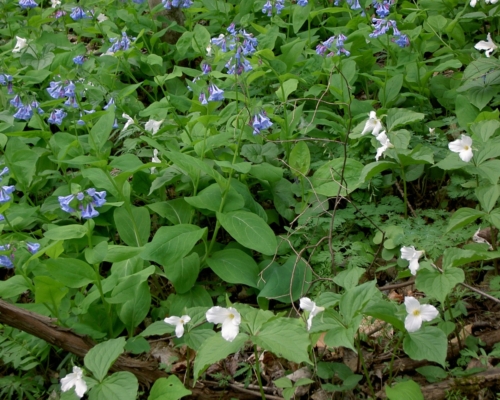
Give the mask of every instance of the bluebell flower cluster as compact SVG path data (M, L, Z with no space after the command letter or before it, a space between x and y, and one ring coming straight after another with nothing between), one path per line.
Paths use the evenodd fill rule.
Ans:
M85 59L84 55L79 55L73 58L73 62L78 65L83 65L84 61L85 63Z
M263 13L270 17L272 16L273 8L273 2L274 4L274 9L276 10L276 14L279 15L285 7L284 2L285 4L285 0L278 0L270 1L272 0L267 0L262 9Z
M26 242L26 244L28 251L32 254L33 254L37 253L41 246L39 243L30 242Z
M308 5L308 0L298 0L297 4L300 6L304 7Z
M80 7L73 7L70 16L74 21L76 21L87 18L90 18L86 12Z
M0 186L0 204L2 204L8 202L11 198L9 195L13 193L15 189L14 185L10 186ZM9 169L8 167L4 167L2 171L0 173L0 183L3 179L3 176L9 173Z
M343 54L350 57L350 52L344 48L344 43L347 38L344 34L339 34L337 37L333 36L328 39L328 40L321 43L316 46L316 53L319 55L323 55L328 52L327 57L330 57L336 54L337 55Z
M78 105L76 101L75 84L71 81L61 82L63 81L51 81L47 90L47 91L52 98L56 99L67 98L64 104L70 106L74 108L78 108Z
M11 75L7 74L0 74L0 85L4 86L7 85L7 90L8 94L13 94L13 89L12 91L13 82L12 84L13 78Z
M208 90L209 95L208 100L209 101L220 101L224 100L224 91L219 88L214 84L213 83L209 85Z
M56 109L51 112L49 117L46 121L51 124L61 125L63 120L67 115L67 113L62 109Z
M0 255L0 266L10 269L14 267L14 265L11 258L12 256L10 257L6 255ZM0 251L4 252L10 250L10 245L8 244L4 245L0 245Z
M12 105L17 109L13 116L18 119L25 120L30 120L33 115L35 109L39 114L43 114L44 110L42 109L37 101L32 101L31 103L25 104L22 102L20 96L16 95L13 99L10 100L10 104Z
M410 43L409 38L406 34L401 33L397 27L396 21L387 19L387 18L390 13L390 7L396 2L393 0L384 0L380 2L376 0L373 0L373 3L376 14L381 18L373 18L372 23L375 30L368 36L375 38L388 33L392 29L393 36L394 36L391 40L399 46L403 48L409 46Z
M62 17L67 14L64 10L57 10L54 14L54 18L57 19L61 18Z
M162 3L165 9L169 10L173 7L178 8L188 8L193 5L193 1L189 0L162 0Z
M349 5L352 10L359 9L361 9L362 8L359 2L359 0L347 0L348 5ZM339 5L340 0L335 0L334 5L337 6Z
M124 51L130 49L131 39L127 36L126 32L122 32L122 37L121 39L115 38L111 38L110 41L112 45L105 54L113 54L118 51L120 50ZM133 41L136 38L132 38Z
M266 111L261 111L261 112L257 114L253 117L251 121L251 125L253 129L253 134L256 135L260 133L263 129L267 129L271 127L273 125L272 123L265 112Z
M66 212L71 213L77 210L71 205L77 204L77 208L81 211L81 217L85 219L89 219L97 217L100 213L94 207L100 207L104 205L106 201L106 191L97 192L95 188L86 189L87 197L84 192L80 192L75 195L73 194L66 196L59 196L58 199L61 209Z
M22 9L26 9L33 8L37 7L39 5L33 0L19 0L19 5Z

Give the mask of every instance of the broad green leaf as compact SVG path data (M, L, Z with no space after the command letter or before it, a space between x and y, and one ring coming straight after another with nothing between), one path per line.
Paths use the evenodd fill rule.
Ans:
M480 137L483 142L487 142L490 138L490 137L494 135L496 131L500 129L500 122L497 120L484 120L477 123L471 124L471 129L476 135Z
M463 207L456 211L452 216L449 221L448 227L446 231L447 232L461 228L473 222L477 219L486 215L483 211L481 211L466 207Z
M180 380L177 376L172 374L167 378L160 378L156 380L151 390L149 395L148 400L177 400L189 395L192 393L191 391L186 389Z
M397 163L385 161L376 161L378 162L373 162L364 166L362 170L359 175L359 184L366 182L372 179L376 175L388 169L394 170L399 167Z
M150 235L151 227L151 221L149 213L146 207L140 207L130 206L131 216L125 207L116 208L114 212L114 217L115 225L121 238L127 245L131 246L140 247L147 243Z
M244 321L241 323L246 323L248 327L248 331L253 335L257 335L261 329L264 323L275 317L274 313L270 311L266 310L256 309L249 307L250 311L242 309L242 305L236 304L235 307L239 312L245 316Z
M305 141L299 141L293 148L290 154L289 159L289 163L292 174L299 177L306 176L309 170L310 166L311 158L309 149Z
M349 289L343 294L339 304L339 310L343 317L345 323L350 324L352 320L358 313L362 312L367 303L373 298L377 291L376 286L375 288L376 281L374 280L362 284L353 288Z
M382 320L391 324L395 328L401 331L404 331L404 324L399 317L397 308L394 304L389 302L385 300L379 300L368 303L367 307L363 310L363 314Z
M463 270L459 268L448 268L441 273L436 270L423 269L417 273L416 284L417 289L425 293L429 297L433 297L443 304L448 294L450 294L454 287L465 280L465 276Z
M108 193L117 198L121 199L122 195L117 188L113 183L113 181L117 181L101 169L99 168L88 168L81 170L82 176L92 181L92 182L96 188L101 189L105 189Z
M181 225L161 227L156 233L152 241L144 246L144 250L141 254L141 258L154 261L164 266L179 261L189 253L206 232L206 228L202 229L195 225L183 224Z
M220 211L223 196L223 192L218 184L214 183L201 191L197 196L188 197L184 197L185 202L198 209L207 209L216 212ZM225 200L223 212L228 212L242 209L244 205L244 198L232 187L230 187Z
M188 224L192 213L192 207L182 198L177 199L149 204L146 206L161 216L169 220L172 224L177 225L184 224Z
M480 202L482 208L485 212L489 213L495 206L500 195L500 191L499 186L495 184L496 185L482 185L476 188L475 191L477 197Z
M89 248L85 249L85 257L86 261L90 264L99 264L103 262L106 257L108 249L108 244L106 241L102 241L97 245L92 248Z
M211 36L207 29L203 25L197 24L194 27L192 38L192 42L191 44L192 48L200 54L204 56L206 53L206 49L210 42Z
M21 275L16 275L4 281L0 281L0 298L6 299L17 296L21 294L30 289L30 287L27 282L26 278Z
M279 356L296 363L305 363L312 364L309 358L308 349L310 343L309 339L309 335L305 329L296 320L285 318L277 318L269 321L263 324L258 334L252 337L252 341L259 346Z
M281 180L284 172L283 168L277 167L270 164L264 162L264 163L256 165L252 165L251 169L249 174L260 180L271 182L277 182Z
M202 373L211 365L225 358L229 355L235 353L240 350L248 338L247 334L239 333L238 336L231 342L224 340L219 332L217 334L207 339L199 349L194 364L194 372L193 370L194 379L197 380Z
M254 259L244 252L237 249L227 249L217 252L216 252L206 259L207 263L214 272L225 282L237 284L244 284L253 287L257 287L258 276L260 271L258 266Z
M89 143L91 147L95 153L99 154L104 145L108 139L112 129L114 123L115 117L114 111L110 108L98 121L92 128L90 132L89 139Z
M133 330L147 317L151 304L151 293L147 282L144 282L136 287L132 298L124 303L120 308L119 315L120 320L123 322L130 334L133 334Z
M347 159L344 166L344 158L339 158L327 162L324 164L316 171L311 179L311 182L314 188L312 191L316 193L330 197L331 196L346 195L359 187L360 183L359 179L364 168L363 164L356 160L352 159Z
M167 333L171 333L175 331L175 326L166 323L162 320L163 321L158 321L153 323L150 325L143 331L138 335L144 337L153 336L161 336Z
M187 346L196 351L198 351L205 341L212 337L216 335L211 326L210 330L209 328L202 329L200 328L191 330L191 331L184 334L183 339Z
M475 252L475 251L456 248L448 248L444 250L442 264L445 271L450 268L462 266L463 265L481 260L487 259L488 255L482 252Z
M402 87L404 78L403 74L397 74L389 79L385 84L380 90L379 94L379 98L384 108L389 107L397 97Z
M100 383L92 388L89 394L89 400L136 400L138 389L138 382L136 377L131 372L123 371L121 372L117 372L106 378Z
M386 120L387 128L389 132L393 131L397 128L403 126L422 120L425 116L425 114L415 112L410 110L404 109L398 109L394 108L388 110Z
M407 334L404 339L403 344L403 349L408 356L414 360L426 360L435 362L445 367L445 364L447 352L447 339L445 334L441 329L434 327L426 326L416 332Z
M354 341L355 334L357 330L350 326L346 326L341 324L338 320L334 319L329 319L329 327L324 337L324 341L327 346L332 347L345 347L357 352L357 349L355 348ZM313 328L314 326L314 319L313 321ZM326 315L324 319L327 319Z
M299 80L291 78L293 79L289 79L281 84L278 88L276 92L276 95L281 102L286 102L288 98L288 96L296 90L298 85L298 81Z
M62 226L52 227L44 233L44 236L52 240L64 240L77 238L81 238L87 234L87 227L84 225L66 225Z
M175 262L170 263L163 266L165 272L165 276L171 281L175 288L177 293L181 294L189 291L194 285L198 277L200 270L200 262L199 255L193 252L187 256Z
M49 259L42 261L51 275L66 286L72 288L79 288L87 285L95 281L96 277L96 273L90 265L83 261L72 258L60 258L56 259Z
M350 289L358 285L359 279L367 270L355 266L347 270L342 271L335 276L333 280L336 284L346 289Z
M106 300L112 304L117 304L124 303L134 297L137 287L146 281L150 275L154 273L155 269L154 265L149 267L134 274L119 279L118 284L113 287L111 297Z
M458 118L459 124L462 128L467 128L468 124L474 121L479 113L476 107L474 107L466 96L460 94L455 97L455 114Z
M256 214L244 211L235 211L228 213L217 213L217 219L225 230L240 244L248 248L259 252L266 255L274 255L277 248L277 241L274 233L264 220Z
M227 187L227 182L225 178L218 172L212 168L202 160L198 158L190 156L186 154L178 152L165 152L165 156L169 158L175 165L185 171L190 177L195 182L201 171L215 179L216 182L223 188Z
M62 300L70 290L58 281L51 278L47 276L37 276L33 279L35 286L35 303L46 303L49 307L53 307L58 308Z
M106 254L104 261L111 262L111 263L123 261L130 259L140 254L143 250L142 248L114 245L110 245Z
M37 153L32 150L23 150L17 151L10 156L12 160L9 166L12 174L24 189L24 190L28 190L34 177L36 170L37 161L39 157Z
M387 398L390 400L399 400L403 399L408 400L425 400L419 385L415 382L411 380L408 381L400 382L392 387L387 386L385 387Z
M444 170L448 170L459 169L467 166L468 164L460 159L457 153L451 153L442 160L437 163L436 166Z
M100 382L105 378L110 368L115 361L123 352L126 341L124 337L121 337L116 339L111 339L105 342L100 343L95 346L85 355L84 360L85 367L92 372L95 378Z
M496 159L491 159L484 162L476 168L478 174L486 179L488 179L491 184L497 184L500 177L500 160Z
M292 19L293 23L293 29L295 34L297 34L305 22L307 21L311 11L311 4L309 3L305 6L299 6L293 7L293 15Z

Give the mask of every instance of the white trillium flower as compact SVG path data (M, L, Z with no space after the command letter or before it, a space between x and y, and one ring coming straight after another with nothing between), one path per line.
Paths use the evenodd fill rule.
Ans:
M490 57L491 54L497 49L497 45L492 41L490 32L487 35L487 41L482 40L477 43L474 47L478 50L485 50L485 53L486 57Z
M153 135L157 133L160 128L160 127L164 120L157 121L152 119L150 119L145 125L145 130L150 131Z
M477 3L477 0L471 0L470 2L470 6L473 7L475 7Z
M13 50L12 51L13 53L17 53L21 51L23 48L27 47L27 39L22 38L18 36L16 36L17 42Z
M304 297L300 299L299 307L301 308L301 309L309 312L309 316L307 322L307 330L309 331L312 325L312 319L319 313L323 311L324 311L324 307L317 306L315 302L306 297Z
M152 162L157 163L161 163L161 161L158 157L158 150L156 149L153 150L153 155ZM151 174L154 174L156 171L156 167L152 167L151 170Z
M129 126L135 123L134 119L127 114L125 113L123 113L122 116L123 118L127 119L127 121L124 126L122 130L122 132L126 130Z
M97 19L98 23L101 23L109 19L108 18L106 15L105 15L101 13L97 16Z
M419 301L413 297L405 297L405 302L406 310L408 314L405 320L405 327L408 332L415 332L419 330L421 326L423 321L431 321L439 315L438 310L434 306L430 305L420 305Z
M375 136L377 136L383 128L382 124L380 119L377 118L376 113L375 111L371 111L369 114L369 118L365 124L363 131L362 130L361 135L363 135L369 132L370 132Z
M184 332L184 325L190 321L191 319L188 315L184 315L180 317L174 316L167 318L164 319L164 322L170 325L175 325L175 330L176 336L177 338L181 338L183 336Z
M403 246L401 249L401 258L409 261L409 268L411 272L412 275L416 275L416 273L419 268L419 258L423 255L424 251L417 251L414 246Z
M382 131L377 137L376 135L376 139L380 142L381 146L377 149L377 153L375 157L377 162L378 161L381 155L389 148L395 147L391 144L391 143L387 136L385 131Z
M469 136L462 134L461 138L449 143L448 146L451 151L459 154L459 156L464 162L468 162L472 159L473 155L472 148L472 140Z
M73 372L67 375L61 379L61 389L64 393L69 390L73 387L75 388L75 394L81 399L87 390L87 385L83 378L83 373L82 369L77 366L73 366Z
M56 7L61 5L61 1L59 0L51 0L51 6L52 8L56 8Z
M224 339L231 342L235 339L239 332L239 326L241 322L241 316L237 310L233 307L225 308L218 306L216 306L211 308L207 311L206 316L207 321L216 324L222 324L222 328L221 332Z

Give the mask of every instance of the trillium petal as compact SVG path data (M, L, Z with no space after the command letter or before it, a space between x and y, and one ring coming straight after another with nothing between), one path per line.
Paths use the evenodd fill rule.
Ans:
M416 252L415 247L413 246L403 246L401 249L401 258L405 260L411 261L413 259Z
M229 313L228 309L218 306L216 306L211 308L207 311L206 316L207 321L213 323L218 324L222 323L226 320L229 315Z
M420 308L420 304L418 300L413 297L409 296L407 296L404 301L405 303L407 313L412 314L415 310L419 310Z
M184 326L182 322L179 322L176 326L175 330L176 336L177 338L181 338L183 336L184 332Z
M420 308L420 316L423 321L431 321L439 315L438 311L434 306L425 304L427 305L421 305Z
M467 150L462 150L459 154L459 156L463 162L469 162L473 157L472 147L471 149L470 146Z
M179 323L180 319L180 317L174 316L167 318L164 319L164 322L170 325L177 325Z
M315 315L311 312L307 320L307 330L309 331L311 328L312 324L312 320L314 316Z
M87 390L87 386L86 382L82 379L80 379L75 382L75 392L79 398L82 398Z
M239 332L239 324L236 325L231 319L227 318L222 324L222 328L221 333L223 338L228 341L231 342L235 339Z
M419 265L418 258L417 259L413 259L410 261L409 268L412 275L416 275L417 270L419 269Z
M414 316L413 314L409 314L405 319L405 328L406 328L408 332L415 332L419 330L422 324L422 318L419 316Z
M374 136L378 136L380 132L383 128L381 121L377 119L375 122L372 133Z
M458 153L463 150L464 147L461 140L459 139L456 140L448 144L449 150L453 152Z
M316 306L315 302L306 297L304 297L300 299L299 307L303 310L311 312Z

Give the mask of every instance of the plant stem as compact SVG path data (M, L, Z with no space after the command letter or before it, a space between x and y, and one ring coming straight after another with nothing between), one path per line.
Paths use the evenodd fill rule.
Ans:
M404 334L401 334L400 338L399 338L397 343L394 349L389 366L389 378L387 382L387 385L390 386L391 382L392 384L393 374L393 365L397 349L399 349L399 348L404 337Z
M259 386L262 399L262 400L266 400L266 398L262 383L260 367L260 365L257 348L256 344L254 344L254 345L255 366L257 378Z
M366 366L361 348L360 343L360 341L359 336L356 341L357 350L358 352L359 360L363 369L363 372L367 381L371 394L373 398L376 398L375 392L370 379L369 373Z

